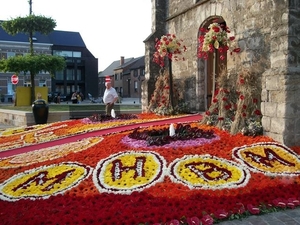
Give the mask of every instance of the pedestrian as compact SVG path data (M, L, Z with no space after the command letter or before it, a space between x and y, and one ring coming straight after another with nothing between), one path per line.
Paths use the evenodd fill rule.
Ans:
M60 104L61 98L60 100L61 96L60 98L60 92L58 92L57 95L56 104Z
M77 100L78 105L80 102L81 104L82 98L81 93L78 91L76 96Z
M118 99L118 95L115 89L116 88L113 88L109 77L107 77L106 80L105 84L106 88L103 97L103 101L106 106L105 111L106 109L106 114L107 116L111 116L111 112L114 106L114 104Z
M78 100L77 99L77 94L75 91L72 95L71 100L73 104L77 104Z

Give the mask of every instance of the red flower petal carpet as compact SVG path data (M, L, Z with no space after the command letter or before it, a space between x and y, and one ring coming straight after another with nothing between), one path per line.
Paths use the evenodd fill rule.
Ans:
M0 224L106 224L127 225L150 224L190 224L209 224L228 219L233 215L259 214L271 208L293 208L300 205L299 175L300 171L300 145L289 148L265 136L248 137L241 134L233 135L213 127L199 124L200 115L181 116L169 118L140 115L139 119L124 121L112 121L103 123L93 123L86 119L60 122L23 128L10 129L3 131L0 137ZM161 130L169 128L171 123L176 128L178 138L174 141L168 137L168 144L150 145L148 139L135 139L130 136L134 130L145 132L153 131L159 135ZM184 130L178 131L182 124L193 133L196 129L200 135L186 138Z

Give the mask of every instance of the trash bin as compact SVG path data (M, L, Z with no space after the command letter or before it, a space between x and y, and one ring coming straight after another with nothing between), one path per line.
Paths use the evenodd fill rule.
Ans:
M42 99L37 99L39 100L34 101L32 105L32 107L34 118L36 124L43 124L47 123L48 116L49 112L49 107L46 101Z

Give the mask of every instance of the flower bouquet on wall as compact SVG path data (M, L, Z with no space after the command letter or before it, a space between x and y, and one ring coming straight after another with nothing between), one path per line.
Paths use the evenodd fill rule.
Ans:
M156 48L156 50L153 56L153 61L162 67L166 66L165 65L165 61L164 60L166 56L168 59L177 61L180 60L184 60L186 59L180 55L187 50L185 45L183 45L183 40L177 38L176 35L172 34L166 34L168 35L163 35L160 39L156 39L155 50Z
M198 57L206 60L208 58L208 54L213 52L217 50L221 53L220 55L220 59L223 60L225 59L225 55L229 50L231 54L240 52L240 48L234 47L234 43L235 37L233 36L227 36L230 32L229 28L223 23L220 24L215 22L209 25L208 29L202 28L200 30L202 33L199 38L199 40Z

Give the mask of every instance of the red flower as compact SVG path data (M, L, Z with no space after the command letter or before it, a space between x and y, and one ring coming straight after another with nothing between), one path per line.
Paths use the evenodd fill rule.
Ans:
M222 54L220 57L221 60L224 60L225 58L224 54L223 56Z
M214 214L216 218L220 219L224 219L228 217L228 211L227 213L224 209L221 209L217 210Z
M243 100L244 100L245 96L244 98L244 95L240 95L240 99Z
M218 95L219 91L219 89L216 89L214 95L214 96Z
M287 207L292 208L292 209L295 208L295 207L300 205L300 201L298 199L294 198L289 198L287 201Z
M199 225L200 223L200 219L197 217L190 217L192 218L187 218L187 221L188 225Z
M243 214L245 212L245 208L243 204L241 203L236 204L241 206L237 209L236 213L241 214Z
M253 204L248 204L247 207L248 211L252 214L259 214L260 213L260 209L259 208L252 205Z
M217 103L218 101L218 99L214 98L213 101L213 103Z
M220 28L215 26L211 29L215 30L213 31L216 32L216 33L220 31Z
M211 114L210 111L206 111L205 114L208 116Z
M221 46L221 48L220 46L218 50L221 54L222 53L227 50Z
M180 225L180 222L179 221L174 219L175 220L171 220L168 224L167 222L167 225Z
M257 103L258 101L258 99L254 98L253 101L253 103Z
M231 108L231 104L229 104L225 106L225 109L228 110Z
M286 206L287 205L285 200L280 198L276 198L278 199L274 199L273 202L274 206L282 208L285 208Z
M242 113L242 116L245 117L246 117L246 113Z
M212 225L214 221L212 217L208 215L204 215L201 220L201 221L203 225Z
M260 116L261 115L261 111L257 109L254 111L255 114Z
M207 29L202 27L201 26L200 30L202 33L206 33L207 31ZM204 39L204 36L200 36L203 37Z
M223 89L223 92L227 94L231 92L230 91L226 89Z
M228 99L225 97L222 98L223 101L227 101Z
M240 52L240 48L237 48L232 51L236 53Z
M223 121L224 119L224 117L219 117L218 119L219 121Z
M240 80L240 84L244 84L245 82L245 81L242 77Z
M244 110L245 109L248 107L245 105L242 106Z
M235 38L236 37L232 36L229 38L231 41L235 40Z

